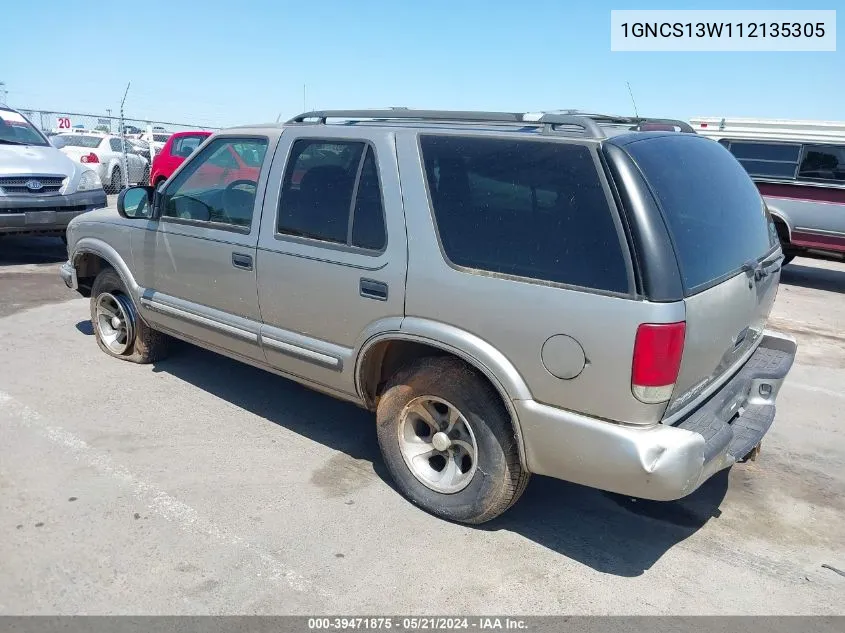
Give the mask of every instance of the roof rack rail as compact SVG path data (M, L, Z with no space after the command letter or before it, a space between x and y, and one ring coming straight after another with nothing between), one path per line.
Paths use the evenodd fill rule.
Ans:
M680 120L663 118L639 117L633 117L612 115L594 114L584 115L589 116L598 122L608 124L637 125L638 127L644 125L667 125L679 128L682 133L695 133L694 129L689 123Z
M541 126L545 134L553 132L556 126L563 125L580 127L588 136L599 139L605 138L605 134L593 119L588 116L564 114L543 114L537 117L525 118L524 113L432 110L418 110L403 108L393 108L389 109L355 110L322 110L305 112L290 119L288 123L303 123L310 119L316 119L318 123L325 124L329 118L359 120L397 120L420 121L439 121L485 123L516 123Z

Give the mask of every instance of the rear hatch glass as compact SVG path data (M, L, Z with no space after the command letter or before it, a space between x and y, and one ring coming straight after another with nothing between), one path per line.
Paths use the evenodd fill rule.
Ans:
M697 136L676 134L645 139L628 144L625 148L639 166L659 203L673 240L686 291L689 296L739 271L746 262L759 260L777 244L777 235L758 190L741 165L726 149L714 141Z
M759 192L743 167L724 147L712 140L688 134L666 134L626 143L625 149L638 165L658 202L673 243L685 289L686 336L680 372L666 415L681 409L714 382L724 376L757 345L775 297L779 278L777 262L777 234Z

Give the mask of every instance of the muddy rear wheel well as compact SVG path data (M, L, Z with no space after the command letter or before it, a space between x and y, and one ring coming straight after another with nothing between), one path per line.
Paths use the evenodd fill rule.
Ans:
M389 378L402 368L418 358L449 355L448 351L426 344L412 341L400 340L388 340L377 343L368 349L361 361L359 372L362 395L367 407L372 410L376 408L383 389Z

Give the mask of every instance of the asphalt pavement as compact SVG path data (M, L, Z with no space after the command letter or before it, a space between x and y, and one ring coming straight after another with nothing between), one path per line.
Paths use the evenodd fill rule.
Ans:
M690 497L672 504L637 500L542 477L533 478L523 498L504 516L478 528L440 521L409 504L393 489L379 455L371 414L275 376L185 344L176 347L169 359L145 367L110 359L97 348L88 319L88 302L63 286L56 272L66 253L61 241L49 238L2 238L0 246L0 614L380 614L844 614L845 603L845 265L799 259L786 268L770 325L793 333L799 340L799 356L778 400L778 415L758 460L720 473Z

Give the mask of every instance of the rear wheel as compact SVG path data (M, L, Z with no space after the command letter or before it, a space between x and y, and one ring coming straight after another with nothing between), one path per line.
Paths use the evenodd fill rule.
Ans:
M493 519L513 505L525 489L530 475L520 464L517 443L511 420L498 395L485 379L460 360L447 357L419 359L398 372L389 382L379 402L377 413L377 434L384 460L400 491L412 502L428 512L449 520L477 524Z
M784 260L783 258L782 266L785 266L792 262L795 256L796 255L784 255Z
M167 353L167 336L153 329L138 316L133 303L120 277L113 268L105 268L96 276L91 290L90 305L91 321L97 342L102 351L111 356L137 363L149 363L164 358Z
M119 193L122 188L122 175L121 171L119 167L115 167L112 171L109 189L111 193Z

